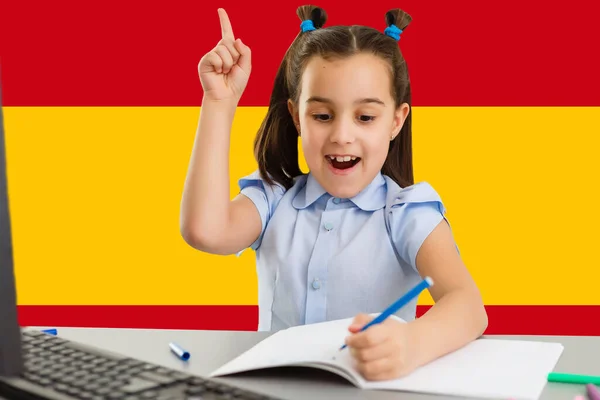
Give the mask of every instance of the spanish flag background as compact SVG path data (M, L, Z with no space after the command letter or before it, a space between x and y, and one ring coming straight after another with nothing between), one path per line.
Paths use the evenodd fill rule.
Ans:
M252 49L253 71L234 120L230 163L232 197L238 192L237 179L255 170L252 141L266 110L276 69L301 26L295 12L301 1L116 1L0 1L0 66L5 110L8 174L20 321L22 325L255 330L257 326L257 284L254 253L248 250L241 256L213 256L191 249L180 236L179 205L200 111L202 91L197 72L198 61L221 39L217 7L226 8L235 33ZM599 2L575 0L554 5L539 1L428 1L418 0L359 2L324 0L318 3L329 15L326 26L362 24L385 30L385 11L400 6L414 17L398 43L408 63L412 83L415 180L430 182L443 198L463 259L480 288L491 319L487 333L600 335L599 191L600 111ZM419 298L419 315L434 303L427 293Z

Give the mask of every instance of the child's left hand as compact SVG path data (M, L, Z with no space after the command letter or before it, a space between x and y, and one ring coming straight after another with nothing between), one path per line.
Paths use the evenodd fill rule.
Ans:
M346 343L360 373L368 380L384 380L395 379L411 372L415 369L413 340L410 333L411 328L409 324L400 322L390 317L382 323L371 326L365 332L360 332L361 328L374 318L364 314L359 314L354 319L348 330L353 334L346 338Z

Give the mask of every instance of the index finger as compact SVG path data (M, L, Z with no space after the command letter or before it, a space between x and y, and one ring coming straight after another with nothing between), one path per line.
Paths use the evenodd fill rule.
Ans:
M346 339L346 344L350 347L359 348L363 348L372 347L378 345L387 340L387 338L385 330L380 324L373 326L366 330L349 336Z
M223 39L229 39L233 41L235 40L231 24L227 14L225 10L219 7L218 12L220 21L222 36Z

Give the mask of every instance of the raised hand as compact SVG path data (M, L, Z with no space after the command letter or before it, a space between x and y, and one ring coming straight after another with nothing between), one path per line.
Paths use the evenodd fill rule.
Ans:
M205 100L231 100L238 101L246 87L251 71L251 51L239 38L235 39L233 31L228 15L224 9L219 8L218 12L220 20L222 38L212 50L203 56L198 65L198 70L201 83L203 87Z

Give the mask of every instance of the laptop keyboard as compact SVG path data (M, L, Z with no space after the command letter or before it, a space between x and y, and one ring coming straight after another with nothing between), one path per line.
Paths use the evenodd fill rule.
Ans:
M25 370L20 379L10 381L10 388L24 394L33 392L41 398L61 400L71 399L94 400L222 400L230 399L245 400L270 400L275 398L187 374L182 372L107 352L37 331L26 331L22 333Z

